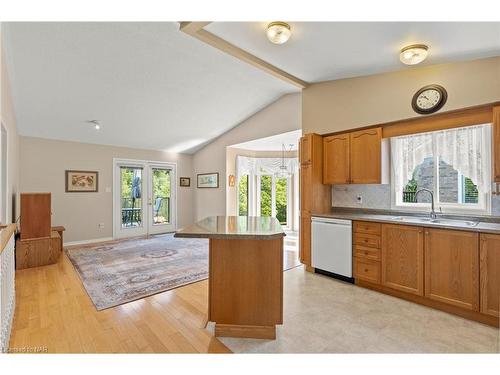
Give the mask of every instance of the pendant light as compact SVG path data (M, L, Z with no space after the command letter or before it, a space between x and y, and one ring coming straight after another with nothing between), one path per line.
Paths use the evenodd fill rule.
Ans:
M286 178L292 175L292 173L287 167L285 164L285 154L286 148L284 144L282 144L282 157L281 164L278 171L275 173L275 177L280 178ZM292 145L291 143L289 152L290 151L292 150L293 144Z

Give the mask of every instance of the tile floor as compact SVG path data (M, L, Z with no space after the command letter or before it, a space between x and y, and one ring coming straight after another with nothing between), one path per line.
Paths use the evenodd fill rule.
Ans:
M219 338L227 347L236 353L436 353L465 352L478 353L499 353L499 333L498 329L373 291L335 280L326 276L308 273L301 266L285 272L284 309L284 325L278 327L277 340L268 340Z

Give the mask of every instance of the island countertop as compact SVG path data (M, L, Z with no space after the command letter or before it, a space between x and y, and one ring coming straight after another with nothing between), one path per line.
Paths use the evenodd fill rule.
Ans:
M262 240L279 238L286 236L278 220L273 217L258 217L236 216L210 216L194 224L181 229L175 233L174 237L185 238L205 238L228 239L262 239Z

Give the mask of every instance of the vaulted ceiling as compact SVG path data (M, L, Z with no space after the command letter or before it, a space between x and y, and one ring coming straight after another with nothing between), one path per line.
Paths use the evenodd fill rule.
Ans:
M10 78L18 127L21 135L180 152L193 152L283 95L292 92L298 92L298 88L180 31L177 22L147 23L48 23L2 23L2 36L7 68ZM426 65L500 55L500 23L423 23L291 22L292 36L285 45L273 45L265 37L266 22L213 22L205 26L206 30L281 69L307 82L314 82L413 68L400 64L398 57L400 47L416 42L428 44L430 48L429 58L421 65ZM98 132L86 120L100 120L102 127Z

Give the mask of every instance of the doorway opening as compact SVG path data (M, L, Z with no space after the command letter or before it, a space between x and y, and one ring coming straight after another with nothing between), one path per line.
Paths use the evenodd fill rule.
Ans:
M298 256L299 202L298 146L302 130L297 130L226 147L226 163L227 179L235 181L234 185L226 188L226 213L230 216L262 216L277 217L287 235L284 242L285 252L285 270L299 264ZM230 178L231 174L235 178Z
M176 164L172 163L132 160L114 159L114 176L113 187L114 195L113 222L114 238L120 238L172 232L176 230Z

